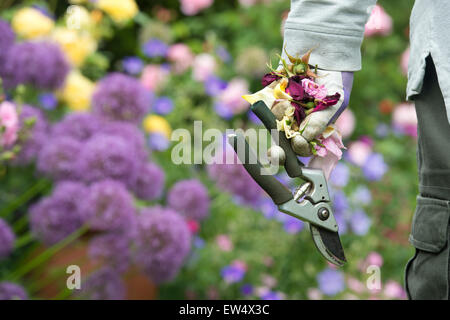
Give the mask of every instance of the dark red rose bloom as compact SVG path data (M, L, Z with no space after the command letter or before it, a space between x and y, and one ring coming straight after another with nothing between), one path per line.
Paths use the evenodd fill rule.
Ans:
M302 84L293 80L291 76L291 78L289 78L288 84L286 88L286 92L295 100L300 101L304 99L305 95L305 94Z
M306 78L311 79L307 76L303 75L295 75L289 78L289 80L291 80L301 84L301 81L304 79L308 79Z
M273 82L277 80L282 77L272 73L268 73L264 75L261 82L263 87L265 87L269 85Z
M304 120L306 116L304 108L298 104L294 102L291 102L291 105L294 106L295 110L294 113L294 117L298 124L299 125Z
M318 101L318 102L312 112L318 111L326 109L331 106L336 104L339 100L340 98L340 94L338 93L333 94L335 95L331 95L326 97L322 100Z

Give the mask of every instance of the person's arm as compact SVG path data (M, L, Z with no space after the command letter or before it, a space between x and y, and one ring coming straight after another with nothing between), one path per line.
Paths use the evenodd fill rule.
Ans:
M356 71L361 69L361 60L360 47L363 39L364 27L377 0L291 0L291 8L284 27L284 45L288 53L292 55L304 53L310 49L315 48L311 54L310 65L318 64L320 68L332 71ZM283 57L287 58L283 49Z

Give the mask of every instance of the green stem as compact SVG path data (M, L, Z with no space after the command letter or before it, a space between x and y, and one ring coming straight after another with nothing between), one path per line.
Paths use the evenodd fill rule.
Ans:
M14 272L13 272L9 278L13 281L17 280L32 270L40 265L45 262L60 250L62 249L77 239L82 235L88 230L88 226L85 225L80 228L61 241L47 249L38 256L33 259L23 266L18 269Z
M9 215L20 207L24 204L31 200L34 197L41 192L50 185L50 181L43 179L40 180L36 182L32 187L22 194L20 196L10 203L0 211L0 217L5 217Z
M20 233L28 224L28 215L24 214L24 215L14 222L13 227L13 229L15 233L16 234Z
M18 249L28 244L34 240L33 234L30 232L27 233L16 240L15 245L15 249Z

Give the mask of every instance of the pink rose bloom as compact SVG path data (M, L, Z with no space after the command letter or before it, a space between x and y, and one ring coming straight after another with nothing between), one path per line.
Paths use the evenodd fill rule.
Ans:
M248 102L246 102L241 96L248 94L249 90L248 82L244 79L240 78L235 78L230 81L225 89L221 93L218 98L218 101L223 104L229 109L232 114L238 114L245 110L247 110L248 106Z
M408 71L408 67L410 54L410 48L408 47L403 53L401 57L401 64L400 62L402 73L405 75L407 75Z
M327 90L324 85L319 85L313 81L308 79L303 79L301 82L304 89L307 93L315 98L320 100L324 99L327 95Z
M381 6L375 5L372 11L368 21L365 26L365 30L364 35L368 37L378 34L381 35L387 35L391 33L392 29L392 21L391 17L387 14Z
M232 250L233 249L233 245L230 239L227 235L218 235L216 238L216 243L222 251L226 251L227 252Z
M356 141L349 144L348 151L349 160L353 163L359 166L363 166L368 157L372 152L372 149L370 145L362 141Z
M405 134L415 138L417 137L417 118L414 105L410 103L402 103L395 107L392 116L392 122L394 127L399 130Z
M400 284L392 280L390 280L384 285L384 289L383 292L386 297L393 299L404 299L406 298L406 294L404 290Z
M162 89L167 81L168 75L169 74L168 70L159 65L153 64L145 66L142 72L140 80L141 84L147 89L153 91L157 91Z
M213 2L213 0L180 0L181 4L181 11L186 15L190 16L194 15L207 8L211 6Z
M0 145L6 147L12 146L17 139L17 134L19 130L19 121L15 105L12 102L5 101L0 104L0 128L2 128L3 133L0 133Z
M196 56L193 62L193 76L195 80L200 81L204 81L215 71L217 66L215 58L211 55L206 53L203 53Z
M185 71L192 65L194 58L193 54L188 46L182 43L178 43L171 46L169 48L167 56L169 61L173 62L173 69L175 73L179 74Z
M355 117L353 113L350 109L345 109L338 118L335 123L341 134L343 138L345 138L350 137L353 132L355 128Z

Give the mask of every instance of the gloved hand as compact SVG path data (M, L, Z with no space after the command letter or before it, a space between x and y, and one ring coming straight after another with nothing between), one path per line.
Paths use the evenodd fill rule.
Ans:
M297 135L291 139L291 144L294 151L299 155L304 156L308 156L312 155L311 148L309 142L320 135L326 128L330 124L335 122L335 121L347 106L349 101L353 80L353 72L345 72L321 70L319 69L317 73L319 77L314 80L319 85L324 85L327 90L327 95L334 95L337 91L340 95L340 99L335 105L331 106L326 109L314 112L310 114L304 119L300 125L300 129L301 135Z

